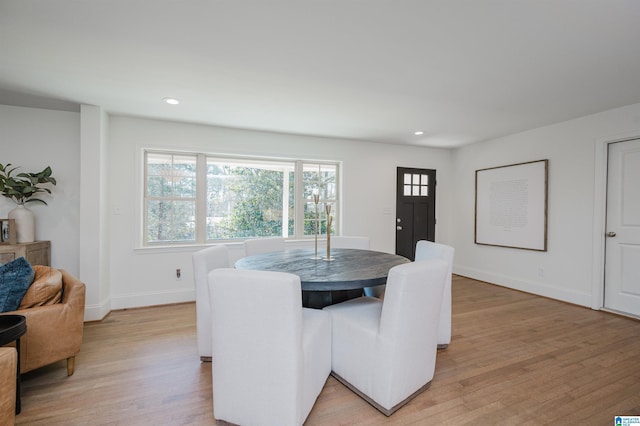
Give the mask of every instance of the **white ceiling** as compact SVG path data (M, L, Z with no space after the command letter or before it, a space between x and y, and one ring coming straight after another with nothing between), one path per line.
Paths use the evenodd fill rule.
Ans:
M97 105L112 113L253 129L444 147L454 147L640 102L640 0L623 0L213 0L0 0L0 103L41 103L41 107L65 107L81 103ZM160 102L165 97L179 97L181 104L173 107ZM415 130L424 130L424 136L412 135Z

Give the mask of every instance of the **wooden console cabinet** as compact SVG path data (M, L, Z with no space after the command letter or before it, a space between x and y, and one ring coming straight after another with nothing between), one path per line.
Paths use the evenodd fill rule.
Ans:
M0 264L4 264L23 256L31 265L41 265L50 266L51 260L50 241L37 241L32 243L12 244L0 244Z

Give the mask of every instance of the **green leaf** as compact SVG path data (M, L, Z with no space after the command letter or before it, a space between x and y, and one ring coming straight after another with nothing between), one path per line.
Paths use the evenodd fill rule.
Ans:
M56 180L51 176L52 172L51 168L48 166L39 173L19 173L13 177L12 174L18 167L11 168L11 162L4 165L0 164L0 194L7 198L11 199L18 204L23 204L27 202L37 202L47 204L43 199L31 198L38 193L45 192L51 194L51 189L39 185L49 184L56 185Z
M30 198L32 199L25 200L24 203L37 202L41 203L45 205L47 205L47 204L44 200L35 198Z

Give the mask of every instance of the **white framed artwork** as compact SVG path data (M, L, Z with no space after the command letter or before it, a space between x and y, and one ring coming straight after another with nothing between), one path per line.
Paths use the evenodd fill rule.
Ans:
M475 244L543 251L547 251L547 196L548 160L541 160L476 170L475 213Z

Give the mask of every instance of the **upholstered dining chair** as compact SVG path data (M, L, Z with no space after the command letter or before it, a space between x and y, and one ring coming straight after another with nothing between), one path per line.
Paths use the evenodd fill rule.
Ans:
M207 362L211 362L212 345L211 336L211 314L208 281L207 275L211 270L230 267L229 255L226 246L220 245L209 247L193 253L192 258L193 265L196 297L196 315L197 335L198 351L201 361Z
M248 256L263 253L279 251L285 251L285 242L284 238L280 237L267 237L265 238L258 238L246 240L244 242L245 255Z
M408 263L393 267L389 272L384 300L368 297L362 297L326 307L322 310L330 313L332 318L332 375L388 417L429 386L434 375L437 349L437 338L438 322L447 269L447 265L443 260L434 260Z
M311 410L329 375L331 368L331 328L330 315L320 310L303 308L301 304L301 289L300 278L296 275L280 272L227 269L218 269L209 273L209 280L212 317L213 358L212 369L214 417L219 420L241 425L302 425Z
M455 250L451 246L424 240L419 240L416 245L415 260L419 261L431 259L440 259L444 261L448 264L447 276L443 296L441 314L438 333L438 349L446 349L451 341L452 315L452 268Z

